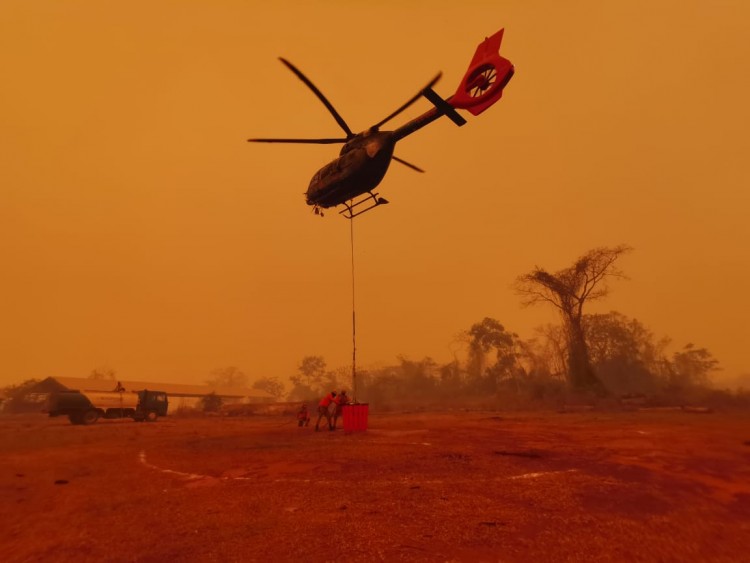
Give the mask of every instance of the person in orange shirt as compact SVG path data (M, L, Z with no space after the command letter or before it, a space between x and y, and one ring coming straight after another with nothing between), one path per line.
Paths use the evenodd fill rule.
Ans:
M326 395L319 403L318 410L319 416L315 427L315 431L319 431L319 426L321 419L325 416L329 426L329 430L334 430L331 419L331 415L329 411L329 407L335 398L337 394L333 391Z
M343 410L343 406L350 402L345 390L342 390L339 395L334 398L333 401L335 408L333 415L333 419L332 426L335 431L337 424L337 420L342 414Z

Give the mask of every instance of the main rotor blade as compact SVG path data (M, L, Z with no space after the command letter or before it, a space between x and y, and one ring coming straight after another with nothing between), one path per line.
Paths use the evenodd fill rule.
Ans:
M252 139L247 139L247 142L279 143L291 143L314 144L327 144L346 143L348 139L321 138L323 139L300 139L278 138L254 138Z
M418 172L422 173L426 172L424 170L406 161L395 156L392 156L392 159Z
M384 124L405 110L422 96L422 92L430 88L435 85L442 75L442 72L440 72L418 93L394 112L376 124L372 126L373 129L377 129Z
M285 65L301 80L313 91L318 98L326 107L347 135L347 138L352 138L354 134L346 123L333 106L317 87L298 69L291 63L280 56L280 61Z

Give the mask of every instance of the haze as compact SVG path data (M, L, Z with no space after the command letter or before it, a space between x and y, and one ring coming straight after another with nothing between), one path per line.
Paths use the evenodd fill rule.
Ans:
M305 355L322 355L331 368L351 362L351 287L349 223L333 212L317 218L303 200L312 173L337 155L338 146L249 145L244 139L255 136L336 137L341 132L323 106L276 58L286 56L315 82L356 132L392 112L441 69L445 74L435 89L445 97L454 92L479 41L504 26L503 54L516 65L516 74L498 104L460 129L444 118L398 144L396 154L428 170L423 176L395 163L378 191L392 203L355 220L358 364L393 362L398 355L451 360L457 333L489 315L525 338L540 324L557 321L553 309L524 309L510 287L514 279L537 265L557 271L591 248L625 243L636 248L620 264L631 280L613 283L613 294L588 312L616 310L638 319L678 348L690 342L709 349L724 367L719 378L750 372L747 350L750 298L748 165L750 6L742 1L405 2L128 2L5 0L0 7L0 260L0 385L49 376L84 376L98 366L109 365L124 379L201 383L215 367L238 366L252 378L290 375ZM429 109L421 100L402 120Z

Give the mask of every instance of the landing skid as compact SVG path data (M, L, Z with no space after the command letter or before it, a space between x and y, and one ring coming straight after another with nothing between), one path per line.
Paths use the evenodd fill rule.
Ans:
M350 200L350 202L344 202L345 209L338 212L346 218L351 219L368 211L378 206L390 203L385 198L379 197L377 193L367 192L367 194L356 200ZM363 205L367 207L359 207Z

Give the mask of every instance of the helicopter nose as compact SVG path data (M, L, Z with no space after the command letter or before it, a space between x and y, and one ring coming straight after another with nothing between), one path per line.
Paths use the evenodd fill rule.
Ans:
M311 185L305 193L304 192L305 198L305 200L308 205L313 205L314 203L313 198L314 200L314 195L315 191Z

